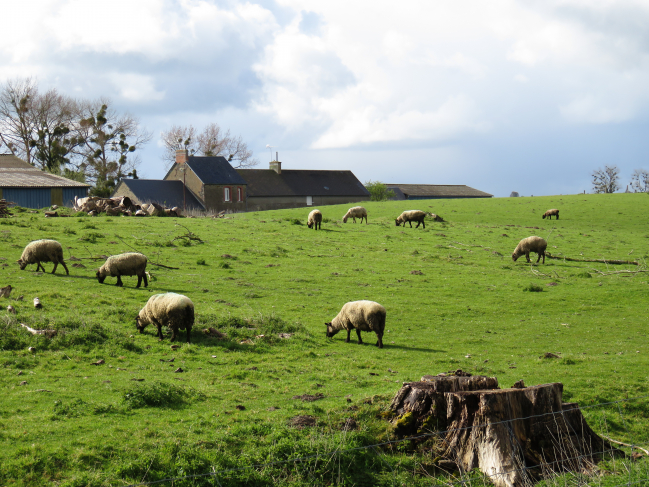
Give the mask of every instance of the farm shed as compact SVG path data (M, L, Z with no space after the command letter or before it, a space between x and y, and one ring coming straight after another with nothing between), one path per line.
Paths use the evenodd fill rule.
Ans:
M494 195L463 185L439 185L417 184L386 184L387 189L394 191L395 195L394 200L410 200L433 199L477 198L490 198Z
M352 172L348 170L282 170L280 161L271 161L269 169L238 169L237 171L247 183L247 203L249 211L266 210L353 203L371 199L369 193Z
M176 206L180 208L205 210L203 205L190 189L184 186L182 181L170 180L128 179L123 179L117 186L112 196L126 196L130 198L133 204L140 205L147 203L156 203L164 207L172 208Z
M4 199L26 208L44 208L52 205L67 206L71 207L75 197L86 197L90 186L86 184L42 171L12 154L0 154L0 199Z

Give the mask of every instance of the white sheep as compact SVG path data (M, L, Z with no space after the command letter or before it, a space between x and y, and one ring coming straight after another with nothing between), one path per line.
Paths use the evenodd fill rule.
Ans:
M524 254L528 263L532 262L531 261L529 256L530 252L534 252L538 254L537 264L543 256L543 264L545 260L545 251L547 247L547 243L545 239L537 236L531 236L521 240L512 254L512 258L514 262L522 255Z
M557 209L550 209L545 212L542 217L544 220L547 216L551 221L551 217L554 216L555 216L558 221L559 217L559 210Z
M136 328L141 334L147 325L151 323L157 325L157 336L162 340L162 326L167 326L172 330L171 342L175 341L177 330L187 330L187 342L190 343L190 337L191 329L194 323L194 306L191 300L187 297L183 295L174 293L166 293L151 296L146 304L138 314L136 318Z
M367 212L365 208L360 206L356 206L358 207L353 207L349 209L342 219L344 224L347 222L348 218L352 218L354 223L356 223L356 218L360 218L361 224L364 217L367 225Z
M147 257L141 253L134 252L130 252L108 257L106 261L95 274L100 284L103 283L106 277L117 277L117 281L116 286L124 286L120 276L131 276L136 275L138 278L137 288L140 287L142 280L144 280L144 286L148 288L148 280L146 275Z
M377 346L383 349L382 337L384 332L386 317L386 311L384 307L378 303L372 301L362 300L346 303L336 317L329 323L325 323L327 330L326 337L332 337L343 329L347 330L347 336L346 343L350 343L350 334L352 329L355 329L358 337L358 344L362 344L361 335L361 331L374 331L378 337Z
M54 266L52 274L54 274L59 263L61 263L69 276L69 271L63 259L63 250L61 244L54 240L43 239L30 242L25 248L19 260L17 261L20 265L20 269L23 271L28 264L37 264L37 272L39 268L46 272L41 262L53 262Z
M315 230L321 229L321 223L323 218L322 214L319 210L315 209L309 213L308 218L307 224L308 228L314 228L315 225Z
M403 224L405 228L405 224L407 221L412 229L412 221L417 221L417 229L421 223L425 230L425 217L428 215L424 212L419 210L411 210L409 211L404 211L395 221L397 227Z

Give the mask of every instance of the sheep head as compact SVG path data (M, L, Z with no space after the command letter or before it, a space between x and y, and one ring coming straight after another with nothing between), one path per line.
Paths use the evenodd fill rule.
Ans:
M400 226L401 222L402 223L400 218L399 216L396 220L395 218L395 222L396 226Z
M327 323L324 324L327 328L326 336L329 338L333 337L333 336L339 332L339 330L334 329L331 322Z
M522 254L518 254L515 252L513 253L512 254L512 258L515 263L517 260Z
M17 259L17 263L19 263L21 271L22 270L24 270L28 264L27 262L22 260L22 258L18 260Z
M346 223L348 218L347 213L342 219L343 223Z
M97 278L99 283L102 284L105 280L106 276L102 275L99 270L96 272L96 276Z
M144 330L146 326L146 324L143 324L142 325L140 316L138 315L135 320L136 324L136 329L137 329L139 333L143 333Z
M307 223L307 227L309 228L313 228L313 222L308 221L310 222Z

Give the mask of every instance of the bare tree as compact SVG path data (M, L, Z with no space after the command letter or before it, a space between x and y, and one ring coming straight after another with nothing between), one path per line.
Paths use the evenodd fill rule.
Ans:
M79 136L83 140L76 151L82 158L79 168L85 171L87 177L95 186L91 192L96 195L109 196L118 181L124 177L129 170L133 172L140 161L133 153L151 139L151 134L139 126L139 121L131 115L120 115L113 109L109 107L109 100L101 99L97 101L85 104L82 109L83 117L79 122Z
M236 137L231 135L229 129L223 134L219 125L215 123L210 123L199 134L193 126L172 126L170 130L161 133L161 138L166 150L163 158L169 167L175 162L175 150L186 149L191 155L208 156L222 156L226 158L237 168L244 168L256 166L260 161L252 158L253 152L247 148L247 145L240 136Z
M631 186L635 192L642 192L649 193L649 171L642 169L635 169L631 179Z
M620 189L619 182L619 168L616 166L604 166L604 169L597 169L592 174L593 191L596 193L613 193L619 189Z
M32 116L32 105L38 94L37 82L31 78L23 78L8 81L0 87L0 140L13 154L26 160L28 163L32 163L32 148L30 144L35 128L35 122Z

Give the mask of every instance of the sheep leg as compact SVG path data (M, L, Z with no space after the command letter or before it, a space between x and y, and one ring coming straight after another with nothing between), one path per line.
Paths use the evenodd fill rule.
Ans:
M63 266L66 271L66 274L69 275L69 271L64 261L62 259L60 262L62 266Z
M148 279L146 273L147 272L144 272L142 278L143 276L144 283L144 287L148 287Z
M116 286L122 287L123 285L123 281L122 283L121 277L119 274L117 277L117 281Z
M410 226L411 229L412 227L412 223L413 222L409 221L408 222Z
M187 327L187 343L190 343L190 333L191 329L188 325Z
M174 342L175 341L177 337L176 336L176 329L173 327L171 327L172 335L170 341L170 342Z
M163 340L162 329L162 325L156 319L152 318L152 322L156 325L158 331L157 334L159 340Z
M142 280L142 276L141 275L137 275L138 279L138 284L137 282L136 288L139 288L141 284Z
M37 261L37 267L36 271L38 272L39 268L42 269L43 272L46 272L44 268L44 267L40 261Z
M376 346L379 348L383 348L382 335L377 334L378 340Z
M361 333L360 329L356 329L356 331L358 338L358 345L363 344L361 337Z
M347 338L345 342L348 343L350 342L350 337L351 329L347 329Z
M531 263L530 257L529 256L530 252L528 251L525 252L526 259L528 263Z
M55 274L55 272L58 266L58 261L54 261L54 267L52 273L53 274Z

